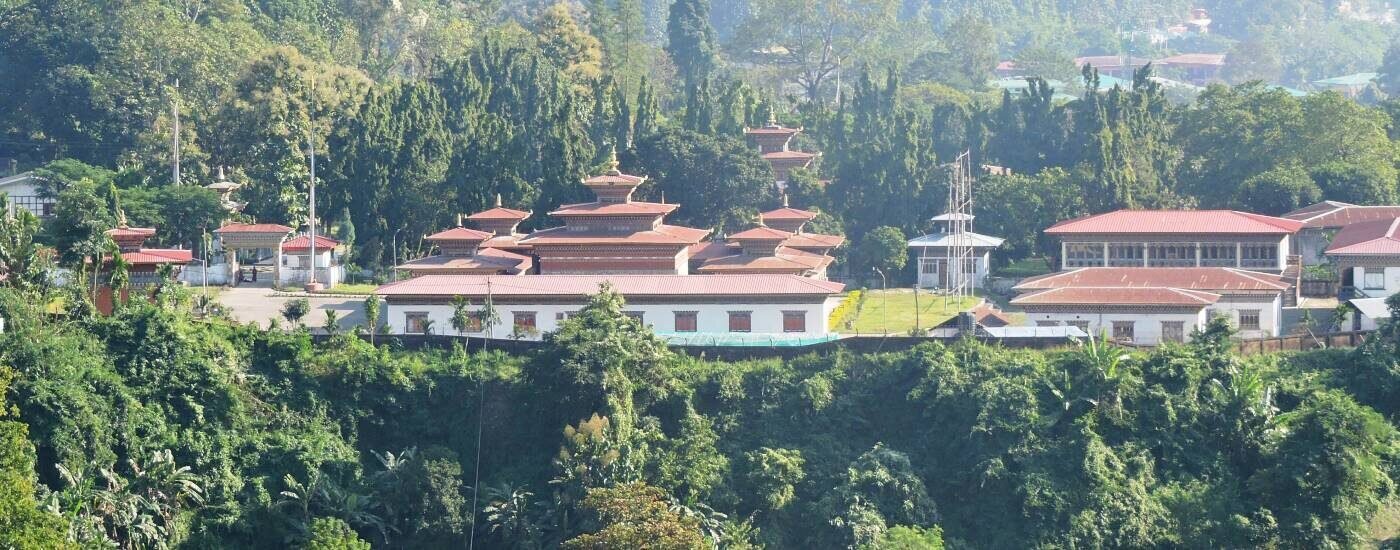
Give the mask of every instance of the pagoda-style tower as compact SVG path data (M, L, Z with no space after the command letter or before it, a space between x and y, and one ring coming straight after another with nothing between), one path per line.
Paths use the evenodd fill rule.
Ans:
M518 225L528 218L533 212L512 209L503 207L502 195L497 194L495 204L493 208L467 216L466 220L480 230L490 233L490 237L481 244L482 247L498 249L523 254L528 253L531 247L527 244L519 243L524 236L518 232Z
M245 204L239 203L232 198L232 194L243 186L240 184L226 179L223 166L218 166L217 173L218 180L205 186L218 194L220 199L221 204L225 210L231 213L241 211Z
M706 259L696 271L703 274L791 274L825 279L826 270L832 261L831 257L788 248L783 244L793 237L793 233L769 227L760 219L758 226L728 236L725 242L736 244L730 248L736 253L726 256Z
M827 235L805 232L805 225L816 217L818 213L789 207L787 195L783 195L782 208L762 213L761 218L762 222L768 226L792 234L784 243L784 246L809 253L825 255L841 245L844 241L844 237L837 235Z
M564 226L535 232L520 240L520 244L529 245L538 259L541 274L688 274L689 247L698 243L709 234L709 230L668 225L662 220L679 205L636 201L632 195L645 178L620 173L615 156L604 174L582 181L597 196L594 202L565 205L549 214L564 221Z
M471 275L518 275L526 273L532 268L533 260L529 256L501 249L484 246L485 243L498 237L493 233L463 227L459 216L458 226L430 235L424 239L438 247L438 254L410 261L395 267L410 273L413 277L436 274Z
M760 128L746 129L746 135L759 149L761 156L770 163L775 176L775 182L779 190L785 189L791 170L810 166L819 153L810 153L790 150L790 140L803 130L799 128L787 128L777 123L776 118L770 116L768 123Z

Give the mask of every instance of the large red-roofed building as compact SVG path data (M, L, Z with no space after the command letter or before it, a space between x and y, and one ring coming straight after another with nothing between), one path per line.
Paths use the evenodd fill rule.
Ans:
M1400 291L1400 217L1389 219L1380 219L1356 223L1346 226L1336 233L1325 253L1340 272L1342 286L1352 288L1359 297L1385 298Z
M1324 252L1330 246L1333 236L1344 227L1357 223L1381 220L1388 220L1400 217L1400 206L1391 205L1377 206L1365 206L1329 200L1304 207L1282 215L1282 217L1299 221L1304 224L1295 238L1297 251L1306 265L1314 265L1328 262Z
M1144 345L1184 341L1214 316L1227 316L1245 338L1279 336L1282 330L1282 310L1287 294L1296 288L1280 274L1219 267L1183 267L1161 268L1127 267L1095 267L1075 269L1027 279L1014 288L1020 294L1010 302L1025 312L1029 320L1040 326L1071 325L1092 334L1104 333L1114 339Z
M1120 210L1063 221L1044 231L1061 241L1061 268L1096 267L1235 267L1261 271L1282 272L1289 268L1292 237L1302 226L1301 221L1230 210Z

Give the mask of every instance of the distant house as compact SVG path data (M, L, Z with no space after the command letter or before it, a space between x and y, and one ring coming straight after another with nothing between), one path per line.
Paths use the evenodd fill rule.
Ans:
M1354 223L1343 228L1335 235L1325 253L1340 272L1342 289L1353 288L1357 297L1385 298L1400 291L1400 218L1393 218Z
M1013 60L1003 60L998 63L993 72L999 77L1005 77L1024 76L1024 72Z
M1283 214L1282 217L1299 221L1304 223L1296 236L1297 250L1306 265L1317 265L1329 261L1324 253L1330 244L1335 234L1343 228L1356 223L1383 220L1389 220L1400 217L1400 206L1360 206L1337 201L1324 201Z
M309 235L303 234L294 237L282 243L281 268L278 273L278 283L282 286L291 286L305 284L310 282L314 263L315 281L330 288L344 281L344 270L341 264L340 242L327 236L318 234L315 238L314 257L312 250L312 241Z
M1071 325L1093 334L1103 333L1116 340L1142 345L1187 341L1192 331L1202 328L1213 316L1227 316L1245 338L1276 336L1281 333L1284 297L1293 287L1281 275L1218 267L1144 268L1140 267L1100 268L1077 269L1029 279L1014 287L1020 294L1010 302L1025 312L1029 320L1040 326Z
M1354 98L1371 85L1378 76L1376 72L1362 72L1314 81L1311 83L1316 87L1322 90L1336 91L1348 97Z
M1135 71L1152 62L1150 59L1130 56L1107 55L1089 56L1074 58L1075 66L1081 68L1085 65L1089 65L1098 70L1101 75L1110 75L1118 78L1131 79Z
M1290 237L1304 225L1296 220L1229 210L1119 210L1063 221L1047 229L1044 233L1061 241L1061 269L1085 267L1228 267L1280 273L1289 267Z
M1219 75L1221 69L1225 66L1227 58L1226 54L1212 53L1187 53L1168 57L1160 59L1155 62L1158 66L1180 69L1184 74L1186 81L1198 86L1202 86L1220 80Z
M920 288L947 288L951 281L970 281L978 285L990 272L990 252L1004 243L1004 239L971 232L964 233L960 236L951 233L950 227L957 215L945 214L932 218L938 231L907 241L911 256L916 259L917 283ZM962 264L960 272L948 267L955 247L964 246L970 249L971 257ZM970 222L974 216L963 214L962 218Z
M41 180L31 172L25 172L0 179L0 193L4 193L7 197L9 214L13 214L17 208L23 208L41 219L51 217L56 203L56 198L43 196L40 190Z

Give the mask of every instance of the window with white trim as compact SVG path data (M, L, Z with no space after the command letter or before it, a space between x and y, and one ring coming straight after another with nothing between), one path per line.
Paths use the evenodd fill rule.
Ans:
M1369 290L1383 290L1385 286L1384 271L1369 270L1369 269L1364 272L1363 281L1364 289Z

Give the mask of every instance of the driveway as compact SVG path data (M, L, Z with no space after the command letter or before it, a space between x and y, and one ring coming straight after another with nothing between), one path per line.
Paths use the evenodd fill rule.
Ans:
M224 289L215 299L223 305L233 319L243 323L256 322L260 327L267 328L273 319L285 325L286 321L281 318L281 311L285 303L301 298L286 296L274 296L273 289L246 286ZM357 325L365 325L365 318L363 312L363 297L327 295L323 296L306 297L313 309L303 319L303 323L315 329L323 326L325 319L325 310L335 310L339 316L341 328L348 330Z

